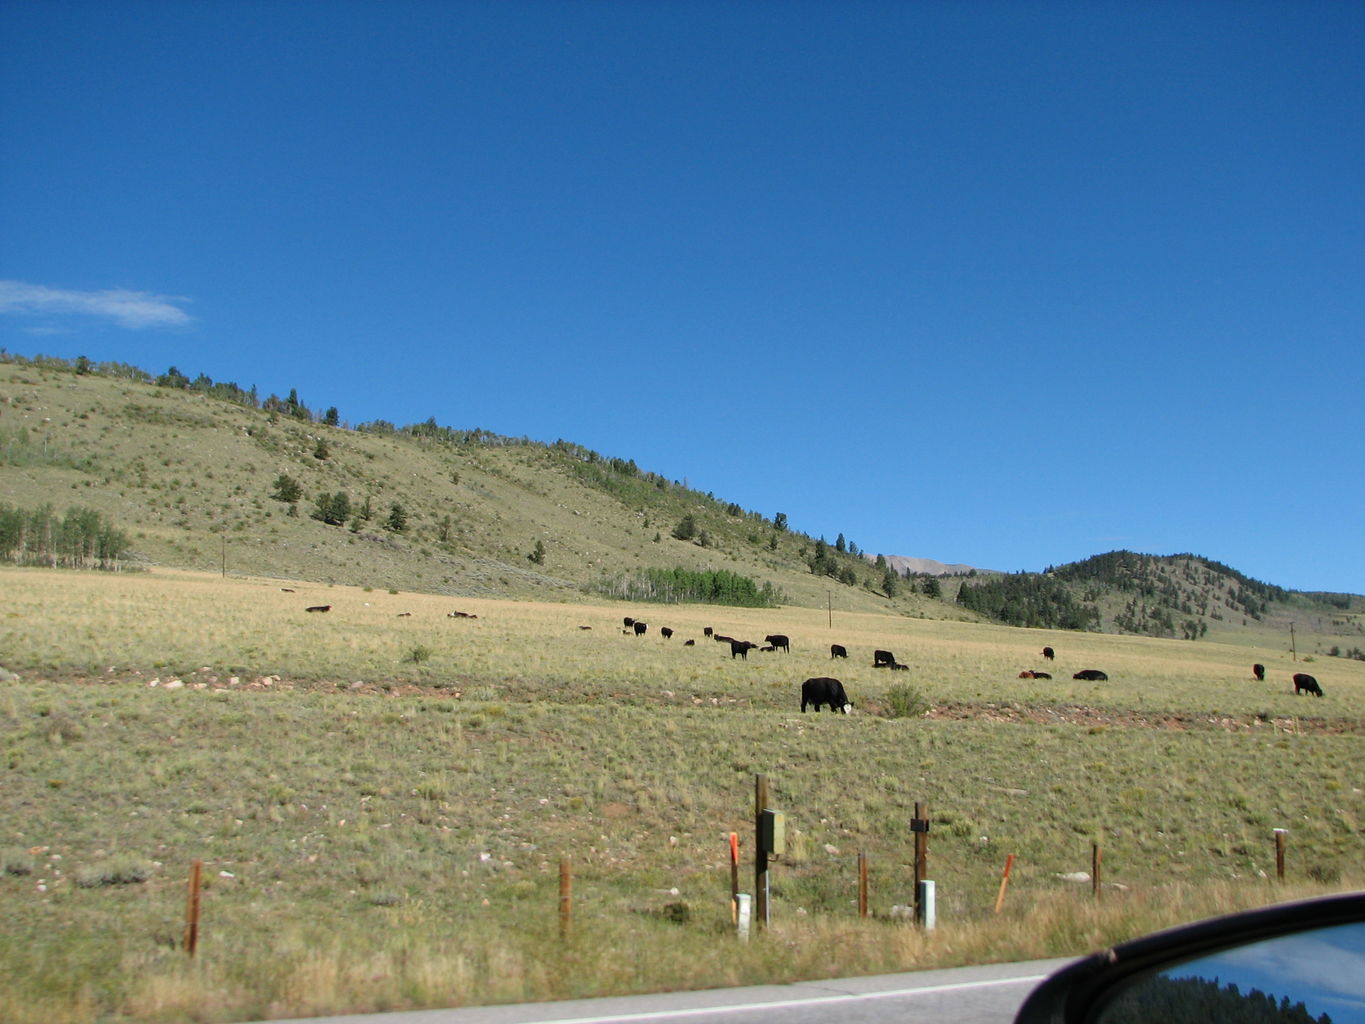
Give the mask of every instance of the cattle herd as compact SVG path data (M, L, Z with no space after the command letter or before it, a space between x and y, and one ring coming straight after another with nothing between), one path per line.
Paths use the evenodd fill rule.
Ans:
M801 688L801 712L812 706L818 712L823 707L848 713L853 706L840 680L830 677L815 677L803 681ZM703 636L715 642L729 645L731 661L737 658L747 661L749 651L791 653L791 640L787 634L767 634L762 644L718 633L710 626L703 629ZM1295 696L1305 693L1321 697L1325 694L1315 676L1300 672L1292 675ZM907 671L909 666L899 661L891 650L875 649L872 658L872 668ZM645 621L626 615L622 621L624 634L640 638L648 634L649 626ZM1109 678L1106 672L1093 668L1083 668L1072 674L1073 681L1106 682ZM1017 674L1019 679L1052 680L1052 673L1033 669L1024 669ZM843 644L831 643L830 659L848 659L849 653ZM1259 682L1266 680L1266 666L1257 662L1252 667L1253 678ZM1054 647L1044 646L1040 656L1049 663L1057 660ZM477 615L462 611L450 611L447 617L455 619L478 619ZM304 608L309 613L330 612L332 605L315 605ZM675 635L673 628L659 627L659 635L667 641ZM686 639L682 646L695 646L696 639ZM579 630L591 630L591 626L579 626ZM283 592L294 593L291 588L281 588ZM408 617L412 613L404 612L399 617Z
M830 677L815 677L803 681L801 689L801 710L803 714L810 706L818 712L824 706L847 713L853 707L840 680ZM704 627L704 636L720 643L729 643L732 660L738 657L746 660L749 650L790 652L790 638L783 634L768 634L760 644L718 633L711 627ZM1308 693L1323 697L1323 692L1316 678L1305 673L1295 673L1292 678L1295 694ZM877 649L873 651L872 667L907 671L909 666L899 661L892 651ZM1104 670L1084 667L1073 673L1072 680L1086 682L1107 682L1110 678ZM623 633L636 636L646 635L648 627L645 623L632 617L623 617ZM1018 673L1019 679L1052 680L1054 675L1046 671L1026 669ZM849 655L846 646L832 642L830 649L830 659L847 659ZM1056 661L1056 652L1052 646L1044 646L1040 653L1046 662ZM1252 666L1255 680L1264 681L1266 674L1265 666L1258 663ZM659 632L666 640L674 635L672 628L662 627ZM688 639L685 644L692 647L696 641Z

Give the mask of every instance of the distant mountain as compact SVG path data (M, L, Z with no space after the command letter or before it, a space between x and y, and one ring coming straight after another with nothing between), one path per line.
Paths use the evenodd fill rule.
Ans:
M936 576L963 575L988 571L964 564L944 563L931 559L892 555L884 556L886 563L902 576L909 574L913 575L924 574Z
M1320 632L1338 631L1344 637L1365 636L1365 599L1357 595L1295 592L1251 578L1219 562L1192 553L1161 556L1119 550L1034 573L996 574L962 581L956 603L990 619L1018 626L1090 630L1195 640L1209 636L1250 630L1290 637L1293 623L1316 626Z

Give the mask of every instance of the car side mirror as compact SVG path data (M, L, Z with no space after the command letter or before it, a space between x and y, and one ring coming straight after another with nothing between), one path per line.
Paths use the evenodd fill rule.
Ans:
M1214 919L1132 940L1067 966L1048 978L1024 1001L1015 1024L1131 1024L1160 1021L1164 1024L1237 1022L1241 1024L1342 1024L1365 1021L1365 892L1282 904Z

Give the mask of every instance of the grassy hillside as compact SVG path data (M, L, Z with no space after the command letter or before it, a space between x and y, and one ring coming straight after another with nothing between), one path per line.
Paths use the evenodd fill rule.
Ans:
M651 569L734 573L795 606L1192 639L1246 639L1268 647L1353 657L1365 649L1365 597L1293 593L1196 555L1152 556L1118 551L1041 573L896 578L888 595L885 571L865 552L837 550L763 515L564 440L549 445L429 422L398 427L382 421L350 427L306 408L296 396L259 398L235 386L169 372L156 379L130 366L9 357L0 361L0 500L21 508L94 509L130 538L133 565L174 567L454 595L581 601L602 596L639 597L638 579ZM330 525L318 518L341 493L352 511ZM894 570L923 565L917 560L887 556Z
M730 571L777 588L794 604L955 616L955 609L910 593L892 601L880 593L882 573L857 557L837 555L840 567L856 577L852 586L809 571L813 539L775 527L772 520L638 469L632 462L605 457L572 444L547 445L427 424L404 430L377 423L359 431L290 416L287 401L270 410L225 401L211 392L98 373L78 373L60 364L0 362L0 472L6 500L18 506L93 507L131 537L134 564L254 574L437 593L579 600L599 586L651 567ZM320 496L344 492L354 507L369 502L371 517L360 525L329 526L311 516ZM303 494L294 508L273 496L281 474L299 483ZM395 504L402 506L408 522L400 533L386 523ZM691 540L676 540L673 533L689 514L695 529ZM531 560L539 541L545 557Z

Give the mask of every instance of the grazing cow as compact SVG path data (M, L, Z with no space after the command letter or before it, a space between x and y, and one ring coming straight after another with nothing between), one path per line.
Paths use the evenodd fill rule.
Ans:
M633 631L635 636L641 636L645 634L648 628L646 623L638 620L633 622Z
M684 646L695 646L695 639L690 638L684 642Z
M732 661L736 654L747 660L747 651L756 648L760 645L748 641L730 640Z
M1317 680L1311 675L1304 673L1297 673L1293 675L1293 680L1296 697L1301 691L1313 694L1319 697L1323 697L1323 692Z
M627 616L623 618L623 624L626 629L631 629L635 624L635 618Z
M848 654L846 649L843 645L837 644L831 644L830 651L831 658L847 658Z
M1055 651L1049 646L1045 646L1041 651L1043 658L1050 661L1055 659Z
M673 630L668 627L661 627L660 632L661 636L665 639L669 639L673 634Z
M801 712L805 713L809 704L818 713L826 704L832 712L841 711L848 715L852 706L840 680L828 677L815 677L803 682L801 690Z
M1107 674L1100 670L1092 669L1085 669L1078 672L1073 675L1073 680L1096 681L1107 681Z
M316 612L321 613L330 612L332 605L319 605L317 606L310 606L306 608L306 611L311 613Z
M1258 681L1265 681L1265 667L1263 664L1257 663L1252 666L1254 678Z
M892 652L883 650L874 650L874 668L885 667L892 667L897 664L896 660Z
M705 637L711 637L713 634L713 628L709 626L704 627L703 633Z
M764 642L772 646L776 649L782 649L785 653L790 653L789 638L785 635L773 634L766 636Z

